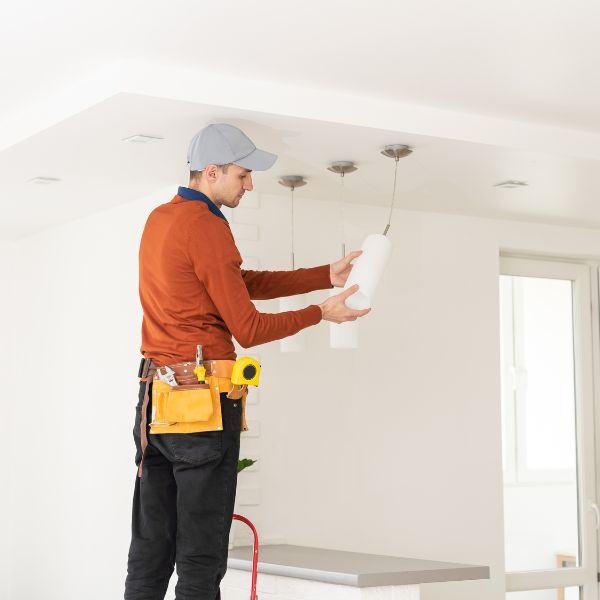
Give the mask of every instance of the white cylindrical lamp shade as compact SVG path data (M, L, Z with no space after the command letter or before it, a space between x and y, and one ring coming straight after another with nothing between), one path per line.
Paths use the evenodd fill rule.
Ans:
M358 321L349 321L342 323L329 323L330 343L330 347L334 349L354 349L358 348ZM337 295L342 291L338 288L330 289L330 296Z
M366 237L361 247L362 253L354 262L344 288L347 289L355 284L359 284L359 290L346 299L345 303L348 308L359 310L370 308L375 291L390 256L392 246L389 238L381 234L371 234Z
M280 352L303 352L306 348L306 342L305 331L303 329L297 333L280 340ZM280 312L284 312L298 310L304 308L306 305L303 294L280 298L279 302Z

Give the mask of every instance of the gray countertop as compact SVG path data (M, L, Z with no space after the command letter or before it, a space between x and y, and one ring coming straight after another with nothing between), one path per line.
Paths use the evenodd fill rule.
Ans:
M259 573L283 576L357 587L370 587L392 585L409 585L425 583L482 579L489 579L489 567L472 565L368 554L290 545L265 545L259 547ZM252 547L244 546L229 551L228 568L250 571L252 564Z

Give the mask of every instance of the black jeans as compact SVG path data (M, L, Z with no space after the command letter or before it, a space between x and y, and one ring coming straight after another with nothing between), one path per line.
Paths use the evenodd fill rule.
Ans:
M223 418L223 431L181 434L149 434L141 478L136 477L133 505L132 532L124 600L163 600L175 564L177 569L176 600L220 600L219 584L226 571L229 534L236 490L241 422L241 400L228 400L225 394L221 394L221 406ZM136 414L134 436L136 447L136 465L141 461L140 422L144 387L142 382ZM150 420L151 401L148 407L148 424Z

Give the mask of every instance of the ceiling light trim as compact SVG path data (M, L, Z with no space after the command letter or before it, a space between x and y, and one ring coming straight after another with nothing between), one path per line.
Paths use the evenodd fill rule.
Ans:
M511 189L528 186L528 182L520 180L506 180L495 184L492 186L506 189Z
M61 180L60 178L52 177L41 176L37 176L28 180L27 183L38 185L47 185L60 182Z
M152 143L165 140L163 136L152 135L146 134L135 134L122 139L121 141L129 143Z

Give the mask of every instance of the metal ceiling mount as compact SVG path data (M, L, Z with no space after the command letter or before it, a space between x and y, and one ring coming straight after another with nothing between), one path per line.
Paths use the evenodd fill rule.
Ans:
M296 187L301 187L307 184L307 182L303 176L295 175L288 176L282 176L279 180L279 184L289 188L293 191Z
M347 173L356 172L357 168L353 162L349 161L336 161L331 164L328 168L329 171L339 174L343 177Z
M381 152L381 154L387 157L393 158L397 161L401 158L405 157L411 154L413 151L408 145L400 144L393 144L391 145L386 145Z

